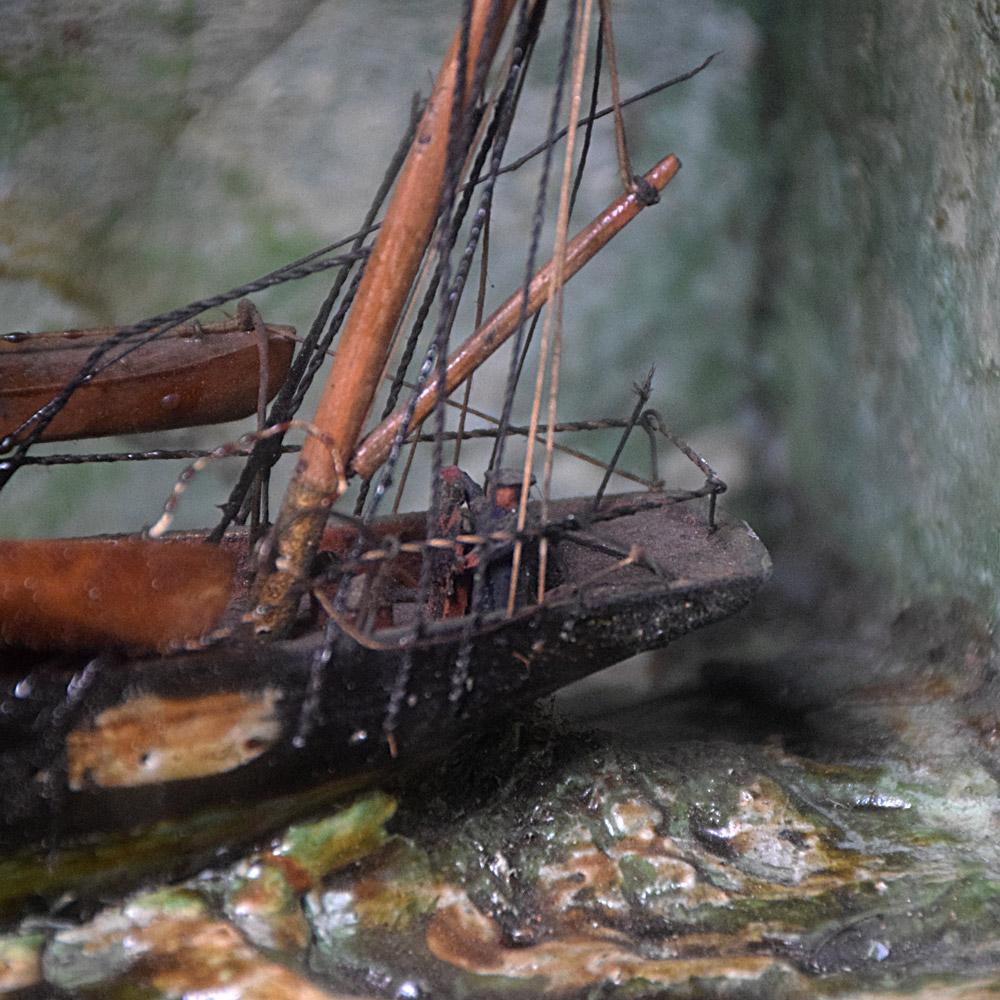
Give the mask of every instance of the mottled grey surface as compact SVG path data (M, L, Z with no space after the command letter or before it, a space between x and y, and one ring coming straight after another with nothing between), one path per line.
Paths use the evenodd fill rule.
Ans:
M767 366L761 396L787 444L787 481L803 498L808 517L857 562L884 573L896 594L972 594L989 617L996 617L1000 546L998 477L1000 458L1000 336L997 328L1000 201L1000 40L996 3L887 0L861 5L820 2L762 4L773 39L761 82L775 182L771 243L761 248L771 263L764 274L768 312L759 333Z

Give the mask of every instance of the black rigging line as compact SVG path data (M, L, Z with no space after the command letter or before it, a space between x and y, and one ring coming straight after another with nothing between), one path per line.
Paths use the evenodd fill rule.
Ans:
M99 453L57 453L45 455L29 455L24 460L23 465L52 466L82 465L87 464L150 461L171 461L190 460L211 456L216 453L216 449L185 448L181 449L153 449L144 451ZM587 420L558 422L552 429L557 433L595 431L628 427L628 421L622 418L604 418ZM494 439L498 432L496 428L467 428L461 435L456 431L447 431L442 435L445 441L454 441L460 436L464 439ZM506 432L510 435L526 436L531 430L527 425L509 425ZM427 433L408 437L408 441L418 440L422 443L432 443L437 435ZM230 451L225 457L248 457L252 452L249 448ZM282 454L295 454L301 451L301 445L282 445ZM536 430L538 434L546 433L548 424L539 423Z
M340 294L347 276L346 269L339 274L317 314L287 377L273 403L266 422L267 426L288 422L298 410L334 338L341 327L357 291L364 269L363 262L356 272L353 280L324 336L323 331L326 327L334 304ZM283 436L261 440L255 446L237 482L222 509L223 515L210 537L210 541L219 542L229 525L238 514L255 479L275 464L282 455ZM372 231L375 217L381 208L409 151L422 111L422 102L415 95L407 129L400 141L367 212L359 232L355 235L353 249L358 249L365 233Z
M563 31L563 39L556 77L556 85L550 113L549 130L550 141L546 149L536 198L531 239L527 260L519 320L511 351L511 358L498 433L489 466L491 474L486 480L487 504L492 503L496 472L502 465L504 443L507 436L520 369L519 359L523 341L530 285L534 272L544 218L544 209L554 147L551 138L557 128L572 46L572 39L578 11L578 0L569 0ZM453 711L458 711L465 691L471 662L472 642L478 625L486 580L487 559L481 546L476 546L477 560L472 584L470 625L464 632L451 676L449 698Z
M571 219L586 167L592 136L594 123L598 117L595 113L599 92L602 63L604 24L602 11L596 43L590 111L587 117L580 120L586 122L584 138L578 163L569 206L569 216ZM541 308L534 316L526 334L517 367L515 378L515 385L519 383L542 312ZM489 467L494 467L499 441L506 435L500 434L495 438L490 460Z
M544 2L535 5L529 20L524 20L524 10L519 17L514 44L514 56L487 132L476 158L472 173L479 175L490 149L494 148L489 175L484 178L487 187L482 193L475 219L484 219L492 200L496 176L514 119L525 76L537 38L545 6ZM394 439L388 458L383 465L372 501L365 515L366 521L370 521L393 482L393 477L419 395L430 373L431 354L427 356L408 402L404 420ZM440 259L416 317L396 370L382 416L383 421L394 411L420 334L434 301L441 276L441 263ZM469 208L474 188L465 184L452 228L451 239L453 243ZM462 261L470 262L479 238L481 221L477 221L466 245ZM362 502L367 493L368 483L362 485Z
M460 174L472 137L470 129L466 127L463 99L465 94L469 39L473 9L473 0L465 0L454 97L452 101L444 183L440 204L441 230L437 250L441 271L438 318L431 348L434 364L434 375L438 396L435 408L435 440L432 451L431 492L427 515L427 535L431 538L439 519L442 495L441 485L442 447L441 436L445 430L446 402L443 390L445 380L449 339L456 308L464 283L458 275L453 285L451 259L457 227L448 224L454 214ZM470 109L478 104L481 94L474 88L485 83L485 68L488 58L488 40L498 9L498 0L492 0L483 42L477 60L469 103ZM430 589L433 561L426 552L421 564L417 598L419 628L424 624L426 599ZM474 225L475 234L478 239L478 230Z
M584 174L593 135L593 127L598 117L596 111L600 88L605 27L603 9L602 10L596 40L594 64L592 75L592 85L589 110L585 120L585 130L580 155L569 204L569 217L572 217L573 212Z
M521 311L515 334L500 421L501 432L490 466L490 471L494 472L502 466L506 425L510 423L514 397L517 385L518 361L521 352L528 305L530 284L534 274L544 219L544 210L556 136L577 11L577 0L569 0L557 73L556 85L551 108L547 143L534 211L531 237L522 292Z
M436 299L443 272L443 258L439 257L418 309L396 368L381 418L385 420L394 410L405 381L406 374L414 354L425 324ZM367 522L373 518L382 499L392 484L394 469L399 457L399 448L391 451L389 457L383 468L371 505L365 515ZM454 245L458 232L470 205L473 188L467 186L458 210L452 222L452 231L449 237L450 245ZM477 157L477 166L481 166L480 157L483 161L495 136L498 117L495 113ZM360 488L355 507L355 515L360 516L369 493L370 481L366 481ZM415 389L406 422L407 426L420 391ZM421 388L426 378L425 374L418 382Z
M450 331L449 312L454 293L451 284L450 257L456 237L451 224L461 166L471 140L471 132L466 128L464 104L468 63L468 53L473 11L473 0L464 0L456 76L451 103L444 181L439 207L440 231L437 250L440 276L441 301L438 321L428 361L436 356L438 386L442 386ZM391 691L383 723L383 732L395 755L395 727L407 690L412 664L412 652L408 649L402 656ZM431 496L427 514L427 536L431 537L437 522L441 501L440 477L441 433L443 429L443 413L437 421L437 435L434 447L434 466L431 479ZM431 583L433 554L426 550L422 555L417 597L417 635L421 634L426 623L425 606ZM492 1L472 85L468 98L471 121L480 96L474 86L484 78L485 70L480 71L487 58L489 34L497 12L497 0ZM421 371L421 376L429 366L426 362Z
M685 82L700 74L721 53L715 52L710 55L697 66L692 69L653 86L620 102L619 108L627 107L675 85ZM500 172L502 174L515 171L540 154L544 153L568 134L568 127L563 127L517 159L503 166ZM579 119L574 127L580 127L600 119L614 112L614 105L609 105L598 112ZM482 180L478 178L468 183L478 183Z

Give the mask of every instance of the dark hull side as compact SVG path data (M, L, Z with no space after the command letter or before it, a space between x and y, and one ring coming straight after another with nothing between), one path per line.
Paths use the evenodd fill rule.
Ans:
M601 524L590 533L622 549L638 542L666 571L662 576L635 566L614 569L615 558L562 541L559 546L564 581L540 607L486 617L472 639L459 619L401 652L402 629L377 633L382 649L367 648L342 635L325 665L316 658L323 636L312 635L281 643L218 646L201 652L118 664L101 656L86 666L38 667L28 676L6 676L0 770L0 842L23 888L28 877L16 856L48 848L47 865L67 851L85 868L126 864L166 849L199 850L219 839L246 841L339 792L355 788L392 766L439 755L463 733L583 676L725 617L743 607L770 572L767 551L746 524L724 521L710 533L701 503L672 505L665 496L647 510ZM465 642L471 642L469 675L457 701L452 696L456 660ZM390 701L403 690L390 740L384 732Z

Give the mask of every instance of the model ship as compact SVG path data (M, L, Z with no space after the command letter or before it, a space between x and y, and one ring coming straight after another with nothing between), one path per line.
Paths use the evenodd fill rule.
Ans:
M681 166L671 155L640 177L631 174L622 140L623 193L571 239L568 226L575 129L569 128L553 256L456 347L450 329L490 207L523 76L546 5L478 0L469 7L406 148L377 235L369 246L360 235L346 254L296 263L267 277L273 283L334 266L338 277L308 336L265 321L247 301L222 323L197 323L206 301L125 328L0 336L0 485L32 461L35 443L202 424L258 413L258 431L198 459L178 484L160 519L142 536L0 542L0 652L5 698L0 836L5 852L2 904L151 864L168 846L196 857L223 842L245 841L391 769L440 756L465 732L587 674L733 613L745 604L770 571L767 554L749 527L718 515L715 500L726 487L703 459L672 436L648 402L648 383L631 418L602 424L674 441L706 476L698 490L669 491L653 480L647 492L551 500L551 470L557 430L554 393L542 421L541 378L529 427L513 428L509 415L530 322L545 306L539 365L557 374L562 294L567 283L613 236L656 200ZM479 366L507 343L514 359L490 465L478 475L444 461L445 423L445 414ZM245 455L245 470L212 531L170 532L171 515L190 475L207 460ZM380 505L398 479L401 453L424 439L431 445L431 495L426 512L383 515ZM274 525L266 508L268 474L293 431L306 435ZM586 4L571 55L570 123L578 121L590 6ZM304 421L296 410L336 335L325 390L314 417ZM369 418L398 336L408 337L382 418ZM410 387L405 381L424 322L436 313L425 360ZM516 470L503 460L513 434L524 433L528 451ZM352 512L340 509L347 484L357 478L370 486ZM505 33L512 36L495 83L488 71ZM207 300L210 307L245 298L247 287ZM368 231L380 208L377 200L360 232Z

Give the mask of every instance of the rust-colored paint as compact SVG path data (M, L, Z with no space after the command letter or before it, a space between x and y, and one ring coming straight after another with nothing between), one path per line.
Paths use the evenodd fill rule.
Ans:
M341 993L335 994L319 988L290 968L264 957L231 923L198 912L176 915L165 911L127 928L128 951L139 957L126 974L128 988L140 994L159 996L229 996L249 1000L352 1000Z
M166 650L176 644L198 638L216 626L229 602L237 557L233 550L187 541L149 541L134 537L110 538L0 541L0 651L4 644L40 649L82 649L120 646L135 650Z
M278 690L270 688L254 693L224 692L188 698L166 698L150 695L141 695L100 713L89 727L72 731L67 738L67 781L72 790L95 786L107 788L128 787L202 777L227 772L260 756L281 736L281 723L275 708L281 696Z
M476 975L542 980L540 991L565 992L582 990L602 983L644 979L657 984L681 984L695 978L756 981L772 970L788 968L772 956L734 953L705 957L646 957L630 949L619 933L610 929L570 930L527 947L509 947L503 942L500 928L492 918L479 911L463 892L445 886L426 932L427 949L438 959ZM735 934L732 939L734 945L743 944Z
M41 436L50 441L155 431L216 423L242 418L256 411L260 376L260 352L256 333L242 317L205 326L183 326L127 355L77 389ZM9 434L55 396L78 371L92 349L118 331L114 328L52 332L0 338L0 438ZM267 326L267 397L272 399L287 375L293 354L295 329L287 326Z

